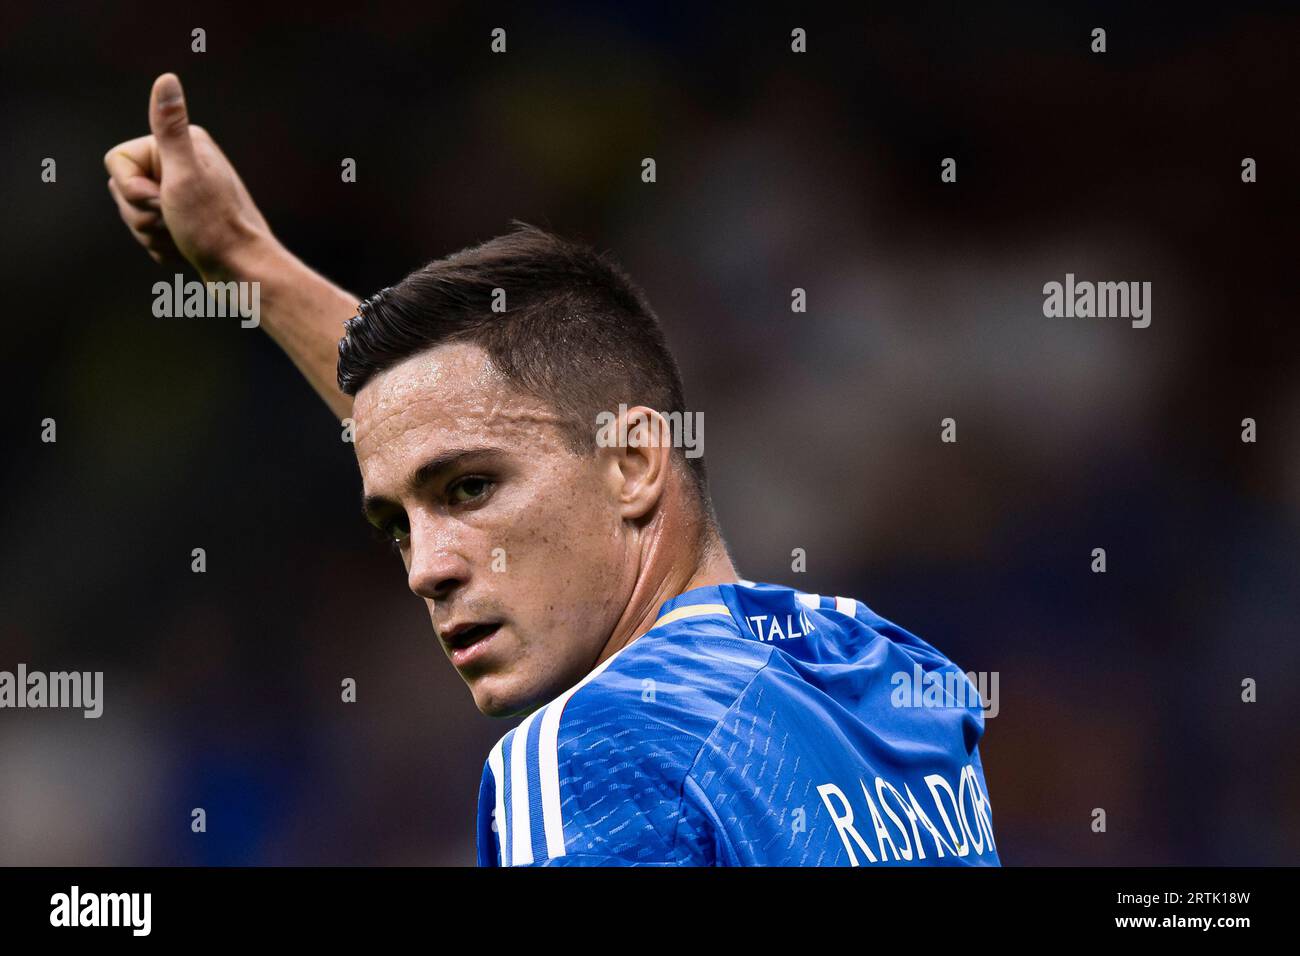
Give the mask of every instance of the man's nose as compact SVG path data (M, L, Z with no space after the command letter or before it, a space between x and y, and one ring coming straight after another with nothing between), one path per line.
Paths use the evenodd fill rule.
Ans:
M412 592L421 597L435 601L444 601L458 588L467 583L470 575L470 567L455 539L444 530L431 522L413 521L409 541L410 562L408 572L408 584Z

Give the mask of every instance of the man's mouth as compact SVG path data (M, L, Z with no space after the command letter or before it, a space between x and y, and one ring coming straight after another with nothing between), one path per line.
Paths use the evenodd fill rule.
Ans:
M447 649L453 665L459 668L471 662L486 651L492 637L501 628L501 622L463 622L441 630L439 635Z

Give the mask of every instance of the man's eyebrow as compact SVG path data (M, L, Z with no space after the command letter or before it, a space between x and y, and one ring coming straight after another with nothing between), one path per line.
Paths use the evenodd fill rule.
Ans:
M430 482L443 472L452 468L466 459L493 454L500 450L494 446L480 446L447 450L425 461L412 473L406 482L406 490L414 491ZM373 522L376 515L385 510L395 509L400 510L400 505L388 498L376 495L364 495L362 499L362 512L367 519Z

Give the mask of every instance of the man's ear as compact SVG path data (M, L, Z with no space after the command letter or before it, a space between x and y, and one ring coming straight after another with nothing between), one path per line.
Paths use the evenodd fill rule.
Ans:
M666 491L671 466L672 444L671 428L660 413L645 406L621 407L617 415L608 412L608 427L601 428L598 453L606 457L605 472L623 517L630 519L640 518L651 512L659 503Z

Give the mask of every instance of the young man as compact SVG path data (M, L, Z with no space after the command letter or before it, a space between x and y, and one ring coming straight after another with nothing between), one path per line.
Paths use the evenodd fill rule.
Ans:
M209 281L260 282L263 325L337 414L354 418L366 518L392 538L448 656L484 714L527 717L497 743L487 760L479 797L479 862L484 865L761 865L998 864L978 746L984 714L964 675L937 650L853 600L740 580L717 528L702 461L663 439L686 412L679 374L646 297L608 257L529 226L419 269L360 304L280 247L227 159L204 131L190 125L178 79L169 73L155 81L150 106L151 135L115 146L105 157L111 191L129 228L158 262L184 257ZM921 698L897 690L917 680L948 690Z

